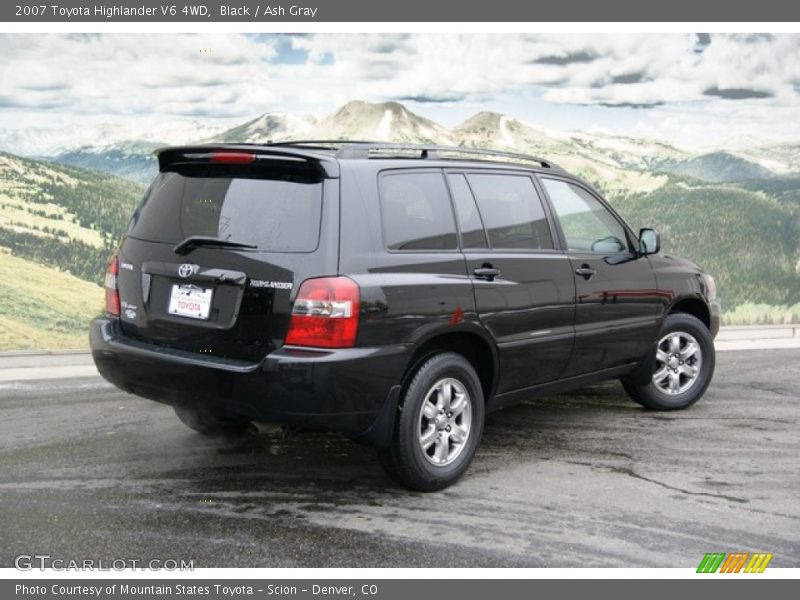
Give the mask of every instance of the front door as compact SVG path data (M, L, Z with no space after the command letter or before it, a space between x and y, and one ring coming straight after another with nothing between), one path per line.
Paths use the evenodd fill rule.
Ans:
M575 344L569 367L563 376L567 377L622 365L641 360L657 335L663 305L649 259L638 256L630 232L610 209L586 187L571 181L542 176L541 181L557 219L563 244L570 260L576 287Z

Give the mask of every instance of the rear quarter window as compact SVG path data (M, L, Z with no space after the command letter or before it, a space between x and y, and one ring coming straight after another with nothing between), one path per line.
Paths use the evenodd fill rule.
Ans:
M407 172L383 173L379 179L382 226L385 246L391 251L420 251L424 250L437 251L457 249L457 240L454 217L447 187L442 172Z

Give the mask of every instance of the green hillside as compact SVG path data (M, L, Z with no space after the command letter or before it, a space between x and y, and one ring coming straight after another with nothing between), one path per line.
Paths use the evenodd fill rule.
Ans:
M103 289L97 285L63 272L11 255L7 249L0 248L0 338L0 349L48 349L85 347L88 343L87 332L89 320L101 312L103 305Z
M0 153L0 349L85 347L87 343L87 323L102 310L103 300L102 280L108 255L112 252L143 189L141 185L103 173L37 161Z
M99 283L102 279L105 262L119 239L135 204L142 195L144 188L141 184L96 171L26 159L0 152L0 246L8 249L13 255L68 272L82 279Z
M105 172L145 184L149 184L158 172L158 166L153 151L158 147L167 144L162 144L142 142L132 142L121 146L101 149L90 147L78 147L62 153L52 158L52 162Z
M0 349L86 346L85 324L102 307L102 281L106 259L114 248L145 186L103 172L32 160L0 152ZM752 179L736 183L711 183L683 176L595 161L577 156L569 169L579 172L604 193L634 228L651 225L661 231L664 250L694 260L716 277L720 299L732 323L796 321L800 299L800 180L795 178ZM581 168L592 163L594 169Z
M790 206L761 191L746 190L734 185L706 185L691 186L681 182L669 184L651 193L611 198L612 203L635 229L646 226L656 227L661 234L664 250L691 259L715 276L719 295L727 311L748 302L776 305L791 305L800 301L800 277L798 273L798 250L800 246L800 222Z
M703 179L710 182L733 182L748 179L764 179L774 176L772 172L762 166L726 152L720 151L706 154L686 159L675 160L675 159L661 161L656 165L660 170L685 176Z

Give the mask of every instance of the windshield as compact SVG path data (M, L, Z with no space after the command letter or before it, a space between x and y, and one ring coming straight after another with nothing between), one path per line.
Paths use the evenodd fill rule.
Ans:
M141 240L177 244L191 236L205 236L255 246L261 251L282 252L310 252L318 246L322 199L322 182L318 177L291 171L259 167L219 165L187 165L180 169L159 173L131 220L127 235Z

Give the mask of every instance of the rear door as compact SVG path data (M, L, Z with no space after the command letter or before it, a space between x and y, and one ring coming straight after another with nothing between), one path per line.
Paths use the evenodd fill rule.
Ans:
M455 219L444 173L440 168L402 168L402 161L385 162L369 159L351 166L343 161L343 197L342 270L358 282L362 290L362 309L366 315L359 324L359 344L378 345L407 341L420 342L445 327L461 329L470 326L475 318L473 290L459 246Z
M558 379L569 360L573 344L574 284L569 259L555 248L555 236L547 217L547 209L536 190L532 176L526 173L482 170L478 171L448 171L448 180L458 216L459 226L468 272L473 279L477 310L484 325L492 334L498 346L500 363L500 375L497 392L502 393Z
M651 265L647 257L639 257L635 251L631 234L617 216L588 188L574 181L549 176L540 178L557 221L562 241L571 262L576 288L575 347L569 367L563 376L573 376L638 361L644 356L657 331L662 305Z
M338 180L325 178L320 170L312 165L267 160L256 164L212 164L208 162L178 163L159 174L132 218L120 254L119 280L122 331L131 337L173 348L215 356L256 361L281 344L288 325L291 291L307 277L336 273L338 220ZM182 249L177 246L187 240L195 240Z

